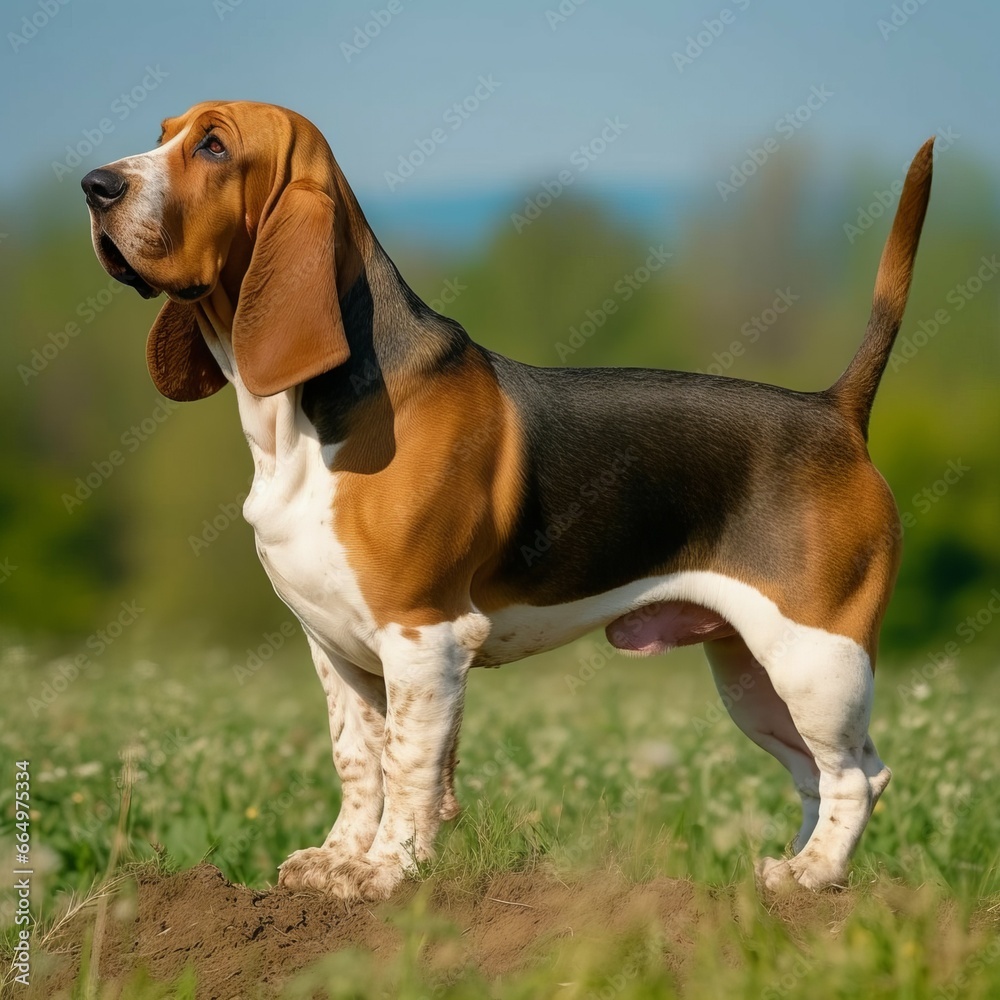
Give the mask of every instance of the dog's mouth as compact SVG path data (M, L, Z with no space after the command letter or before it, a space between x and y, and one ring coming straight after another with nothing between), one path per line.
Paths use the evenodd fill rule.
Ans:
M99 239L99 247L102 264L110 275L118 281L135 289L142 297L147 299L156 297L159 292L146 282L128 262L117 246L106 232L101 232Z

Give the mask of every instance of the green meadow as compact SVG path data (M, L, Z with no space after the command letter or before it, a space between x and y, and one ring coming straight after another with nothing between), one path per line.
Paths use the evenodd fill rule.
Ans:
M464 812L441 833L439 858L420 872L417 896L382 910L402 927L405 945L391 961L354 948L290 976L280 996L493 997L996 997L1000 987L1000 821L995 790L1000 779L1000 733L995 720L1000 681L973 645L953 659L897 661L879 673L872 734L895 775L868 828L844 892L797 895L795 919L755 890L752 862L763 853L780 853L798 825L798 802L784 770L733 726L697 650L643 661L625 659L594 637L558 652L471 676L456 789ZM47 660L28 647L9 646L3 664L6 690L0 740L6 761L30 758L31 813L38 950L72 905L99 894L109 878L139 861L165 873L210 860L230 880L263 890L276 882L276 866L293 849L321 842L339 807L323 701L303 643L297 636L251 671L246 650L136 656L125 639L33 715L43 686L55 682L66 659ZM691 883L696 937L677 940L651 921L602 944L543 935L520 969L491 980L469 967L442 979L420 957L461 931L444 916L424 920L427 894L443 886L462 891L507 871L582 884L609 877L639 888L661 875ZM140 976L93 996L202 996L190 970L167 991ZM12 780L0 792L4 820L11 815Z
M1000 218L988 174L959 150L941 152L908 312L872 417L871 454L894 490L902 518L904 559L883 634L871 734L895 776L875 812L844 891L779 900L756 892L753 859L781 853L798 826L798 804L785 771L732 725L698 650L643 661L619 657L598 634L549 655L471 676L456 786L464 812L441 831L439 858L371 919L396 929L398 947L388 952L348 946L245 988L215 991L194 962L163 982L138 965L100 982L94 971L104 913L129 914L135 880L185 872L206 859L234 883L266 890L287 853L322 841L339 807L323 697L293 618L271 592L240 511L252 468L230 393L183 407L158 397L144 369L143 341L156 309L106 277L93 256L82 203L13 205L0 285L10 335L0 338L0 423L0 610L2 653L0 825L5 863L16 825L14 762L30 762L35 976L75 955L77 978L56 996L110 998L230 996L464 998L822 997L989 998L1000 996L1000 725L1000 572L997 331ZM481 343L537 365L642 365L701 370L816 390L832 383L861 342L887 221L861 217L888 175L860 161L834 186L807 153L790 153L722 207L713 191L639 232L569 193L519 230L502 216L490 241L460 255L387 245L416 292L458 318ZM657 915L630 924L593 888L592 917L616 931L575 935L553 915L506 970L441 959L472 939L457 899L489 899L489 886L516 876L540 887L568 886L586 905L588 886L658 901ZM3 897L0 920L8 953L16 944L16 902ZM21 995L8 975L3 997Z

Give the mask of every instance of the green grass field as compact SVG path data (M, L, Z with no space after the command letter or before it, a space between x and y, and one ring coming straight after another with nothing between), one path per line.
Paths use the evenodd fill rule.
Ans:
M392 961L357 950L340 952L287 985L288 997L795 997L1000 997L1000 724L1000 676L985 663L915 661L885 665L879 670L872 737L895 774L855 858L850 892L839 894L836 920L823 917L830 898L808 902L817 916L791 921L755 892L751 862L762 853L779 854L798 826L798 802L782 767L738 732L721 705L700 650L640 661L620 657L595 636L558 652L471 677L456 788L465 811L439 837L440 857L422 876L428 884L470 884L497 872L530 869L573 880L600 871L640 885L658 875L693 880L699 927L680 964L663 961L669 948L653 925L600 945L561 940L520 971L491 982L472 969L442 979L421 959L429 945L455 931L421 915L427 898L419 892L395 914L406 944ZM86 895L108 872L116 824L124 824L128 845L119 862L150 859L164 868L185 869L208 857L232 881L263 889L274 882L277 864L293 849L321 842L339 807L323 699L302 641L296 637L256 672L224 649L184 655L126 653L122 642L57 693L58 666L20 646L6 648L0 741L7 777L0 785L4 844L13 830L14 762L30 760L35 911L42 934L58 920L71 894ZM95 996L199 997L190 971L168 988L140 978ZM0 916L10 946L13 909L7 902ZM121 810L121 788L129 789L127 816Z

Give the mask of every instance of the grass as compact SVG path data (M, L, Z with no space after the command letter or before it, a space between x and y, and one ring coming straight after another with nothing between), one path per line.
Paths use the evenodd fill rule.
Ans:
M439 837L440 855L426 876L470 880L542 861L559 873L612 868L638 883L659 874L693 879L706 915L681 983L666 967L656 929L591 948L559 945L542 966L488 985L471 971L453 982L435 981L419 958L429 942L454 931L420 920L420 896L400 913L407 945L393 962L356 952L339 952L288 987L286 996L597 997L994 997L1000 994L1000 810L996 791L1000 777L1000 673L965 665L899 664L880 668L872 730L877 747L896 774L862 842L851 874L858 904L837 927L797 930L768 912L753 892L752 859L780 852L798 825L798 802L782 768L735 729L721 705L700 652L684 651L647 661L624 660L593 637L556 653L471 677L457 780L463 812ZM293 642L240 684L238 659L221 650L145 659L110 651L45 705L42 695L61 667L20 646L8 646L2 666L6 693L0 712L0 743L5 761L31 760L34 915L51 928L74 894L85 895L126 858L188 868L207 856L232 880L262 889L274 882L277 864L292 850L322 841L339 807L322 694L303 644ZM168 988L137 976L121 997L195 996L188 972ZM0 821L9 835L13 818L13 773L0 787ZM0 920L12 944L12 904L5 904Z

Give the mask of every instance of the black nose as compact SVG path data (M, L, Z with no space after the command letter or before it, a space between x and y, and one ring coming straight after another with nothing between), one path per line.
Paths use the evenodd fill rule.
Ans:
M101 209L107 209L124 194L128 186L125 177L107 168L99 168L89 172L81 181L81 185L86 195L87 202L92 208Z

